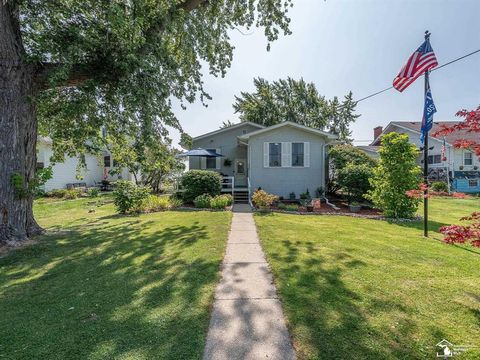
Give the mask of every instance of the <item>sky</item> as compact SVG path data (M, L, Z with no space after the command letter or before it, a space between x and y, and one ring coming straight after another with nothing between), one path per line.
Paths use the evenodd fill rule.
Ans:
M231 40L235 47L232 66L224 78L215 78L205 69L204 85L206 90L212 97L206 108L199 102L187 105L187 110L182 110L178 104L174 105L175 112L186 132L194 136L218 129L222 122L228 120L238 122L238 114L234 114L233 108L234 96L243 91L254 91L253 79L259 76L270 81L290 77L314 83L319 93L327 98L342 97L351 90L355 99L359 99L390 86L394 77L414 50L422 43L425 30L431 31L431 43L440 65L480 48L480 0L419 0L415 1L373 0L296 0L290 12L292 35L282 37L272 44L270 52L266 50L266 40L261 29L254 27L246 36L235 30L231 31ZM455 120L455 113L462 108L472 109L480 105L480 52L432 73L430 77L431 88L437 110L434 121ZM373 127L380 125L385 126L391 121L420 121L423 110L423 77L419 79L401 94L394 89L358 103L357 114L361 115L352 127L355 144L366 145L373 140ZM178 134L172 133L174 141L178 141Z

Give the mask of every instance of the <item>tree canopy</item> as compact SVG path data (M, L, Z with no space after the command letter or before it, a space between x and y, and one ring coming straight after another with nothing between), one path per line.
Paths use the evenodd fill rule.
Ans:
M267 47L282 34L290 34L288 10L292 5L292 0L155 0L118 0L114 1L76 0L43 1L38 0L8 0L0 2L0 64L3 73L0 79L0 126L4 131L0 139L5 151L0 152L0 198L5 200L1 209L5 219L0 226L0 240L16 242L40 231L33 217L31 195L20 197L11 182L13 175L27 188L31 187L35 174L35 139L39 133L52 137L55 157L60 160L65 154L74 156L87 152L99 152L107 145L100 129L105 128L112 139L125 143L141 134L142 143L167 137L170 127L183 132L179 121L172 110L171 101L178 98L182 106L199 98L203 103L210 98L203 88L202 74L207 71L216 76L224 76L232 61L234 46L230 43L229 31L238 27L261 27L267 39Z
M211 2L199 0L127 1L103 2L86 0L80 1L20 1L18 5L22 37L28 60L40 64L37 78L42 91L38 95L38 115L41 133L52 136L58 157L66 152L71 155L88 150L95 150L104 145L98 131L103 125L114 139L142 132L146 136L167 137L169 127L182 131L181 125L171 108L172 97L179 99L183 105L199 97L202 102L210 98L203 88L202 75L205 64L214 76L224 76L232 61L233 49L228 33L232 28L258 26L263 28L268 41L275 41L281 32L289 34L287 12L292 1L280 2L272 0L248 1L227 0Z
M348 141L351 134L349 127L359 116L355 112L356 104L350 91L341 103L336 96L331 101L319 94L314 84L306 82L302 79L296 80L289 77L271 82L261 78L254 78L255 92L241 92L239 96L235 96L234 111L240 114L241 121L250 121L266 126L270 126L285 121L290 121L314 128L336 132L342 140Z

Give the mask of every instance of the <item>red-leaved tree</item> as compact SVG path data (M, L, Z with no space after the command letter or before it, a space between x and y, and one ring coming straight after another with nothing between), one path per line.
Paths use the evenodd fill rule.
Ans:
M454 133L464 134L466 138L461 138L455 141L453 145L457 148L462 148L472 150L480 159L480 106L475 110L470 111L464 110L459 111L456 115L465 119L463 121L451 126L444 126L432 135L435 137L445 136ZM444 241L449 244L460 243L469 243L473 246L480 247L480 212L475 212L470 215L461 219L472 222L468 225L456 225L444 226L440 228L440 232L444 235ZM470 136L473 134L478 134L478 136Z

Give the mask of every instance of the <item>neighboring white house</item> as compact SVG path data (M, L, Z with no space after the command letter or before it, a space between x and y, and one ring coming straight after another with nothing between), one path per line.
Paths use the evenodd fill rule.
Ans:
M279 124L268 127L248 122L243 122L193 138L193 148L202 148L216 151L224 156L220 158L189 157L189 169L207 169L217 171L233 182L235 199L242 198L241 194L249 197L255 189L261 188L268 192L287 198L293 192L297 197L308 190L313 197L318 187L325 188L327 172L327 147L337 141L337 136L333 134L286 121Z
M62 189L71 184L84 184L88 187L97 185L103 180L107 180L112 181L120 179L133 180L133 176L125 168L117 175L110 175L109 172L114 166L112 158L110 153L104 152L103 156L88 154L85 155L86 168L80 167L78 158L66 156L63 162L54 164L52 168L53 172L52 178L45 183L44 188L45 192L54 189ZM39 137L37 143L37 168L43 168L51 165L50 159L53 154L52 147L52 142L50 138L44 137Z
M470 150L455 148L454 143L458 140L462 139L471 140L478 140L478 133L474 133L465 131L457 131L445 137L445 155L446 159L442 159L442 146L444 141L443 137L439 138L429 137L429 148L433 147L429 152L428 162L429 172L429 179L434 180L449 181L455 191L474 193L480 192L480 160ZM384 130L381 126L374 128L374 140L369 148L381 145L381 135L392 132L396 132L408 135L411 143L415 144L419 149L422 145L420 138L421 122L393 121L388 124ZM460 123L453 121L445 121L441 122L434 122L430 135L441 129L442 125L449 126ZM423 164L423 154L420 154L418 161L419 165Z

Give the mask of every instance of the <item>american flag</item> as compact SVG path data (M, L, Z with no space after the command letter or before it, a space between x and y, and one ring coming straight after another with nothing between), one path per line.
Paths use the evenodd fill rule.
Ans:
M393 82L393 87L401 92L404 90L426 71L435 68L438 64L436 57L428 39L427 39L409 58Z

